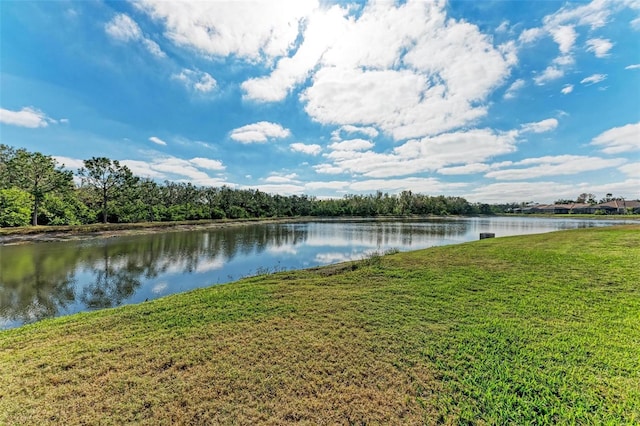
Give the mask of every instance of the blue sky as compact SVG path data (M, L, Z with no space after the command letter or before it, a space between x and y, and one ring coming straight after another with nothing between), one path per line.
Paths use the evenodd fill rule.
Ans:
M0 143L51 155L71 170L95 155L120 160L139 176L205 185L255 188L272 193L340 197L346 194L411 191L433 195L452 195L483 202L549 202L587 192L602 198L607 192L630 199L640 198L640 2L629 0L578 2L534 1L449 1L344 2L304 0L179 2L175 1L1 1L0 6Z

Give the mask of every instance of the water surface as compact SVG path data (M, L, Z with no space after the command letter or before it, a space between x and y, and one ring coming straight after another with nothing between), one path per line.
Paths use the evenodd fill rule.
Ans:
M433 218L418 220L327 220L285 224L257 224L219 229L207 229L78 241L50 242L0 247L0 328L10 328L45 318L145 301L170 294L230 281L246 276L275 271L306 268L362 258L370 252L394 249L405 251L477 240L480 232L494 232L496 237L546 232L562 229L602 226L621 223L620 221L496 217L492 218Z

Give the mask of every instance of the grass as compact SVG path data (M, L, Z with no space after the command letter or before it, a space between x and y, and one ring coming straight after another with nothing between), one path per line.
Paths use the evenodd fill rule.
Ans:
M121 308L54 319L0 333L0 424L478 424L640 424L640 226L622 226L483 240L465 244L383 256L379 252L362 261L302 271L284 271Z

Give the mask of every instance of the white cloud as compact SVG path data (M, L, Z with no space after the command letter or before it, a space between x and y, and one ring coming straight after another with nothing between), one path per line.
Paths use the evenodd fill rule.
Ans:
M640 122L633 124L628 124L624 126L612 128L604 132L597 136L591 141L591 145L601 147L602 152L608 154L616 154L626 152L631 152L640 150Z
M519 41L523 43L532 43L543 37L545 35L545 31L541 28L530 28L532 29L527 29L523 31L519 37Z
M178 45L195 49L206 55L226 56L233 55L253 61L264 59L269 60L286 54L293 47L299 32L299 26L318 5L318 0L281 0L277 2L260 1L254 2L198 2L150 0L143 0L133 4L166 27L165 36Z
M221 161L205 158L200 157L196 157L189 160L189 162L195 165L200 168L217 171L222 170L226 168Z
M624 8L632 6L631 2L600 0L594 0L587 4L567 4L556 12L544 17L542 27L523 31L519 39L521 43L525 44L534 42L546 35L551 36L558 46L559 54L545 70L534 78L536 84L541 85L564 76L570 66L574 65L573 51L578 34L576 28L587 25L592 30L602 27L607 23L611 15ZM592 51L598 57L604 57L612 47L612 43L605 39L594 38L587 41L587 50Z
M161 49L157 43L145 36L136 22L126 14L118 14L110 21L105 24L105 32L111 37L116 40L124 42L139 41L152 54L157 57L166 57L166 55Z
M349 189L356 191L367 192L377 191L378 190L391 193L398 193L407 190L415 192L436 194L463 189L467 187L467 183L446 183L434 178L429 178L410 177L399 179L377 179L358 181L349 185Z
M278 124L264 121L247 125L233 130L230 135L230 138L241 143L263 143L270 139L279 138L285 138L291 135L290 130L285 128Z
M505 100L506 99L512 99L516 97L516 93L520 90L525 87L526 83L523 79L518 79L512 83L506 91L504 95Z
M564 71L558 67L552 66L548 66L541 74L534 77L534 80L537 85L543 85L548 82L560 78L564 76Z
M163 146L166 146L167 144L165 141L155 136L151 136L150 138L149 136L149 141L153 142L155 144Z
M32 128L47 127L51 123L57 123L57 121L49 117L43 112L32 107L24 107L19 111L12 111L4 108L0 108L0 123L22 127Z
M532 167L507 169L488 172L484 177L500 180L519 180L535 178L547 176L570 175L618 166L627 161L623 159L605 159L594 157L566 155L560 156L552 156L528 159L514 164L515 165L521 165L538 164Z
M79 169L84 167L84 161L80 159L70 158L72 157L58 156L52 156L60 166L63 166L68 169L75 170Z
M347 11L337 6L335 6L326 11L318 11L309 17L304 33L304 40L293 56L280 59L276 67L269 76L249 79L242 84L242 88L245 92L246 98L264 102L271 102L283 100L292 88L306 80L313 69L330 46L336 44L346 22L342 19Z
M156 42L152 40L147 38L142 38L142 42L146 49L155 56L158 57L163 58L161 57L166 57L166 54L162 51L160 47Z
M265 182L274 184L293 183L298 183L299 181L297 180L298 176L295 172L294 173L284 175L280 174L273 174L269 176L264 179Z
M487 171L491 168L486 164L482 163L473 163L460 166L442 168L437 170L438 173L444 175L466 175L471 174L482 173Z
M375 145L373 143L367 140L361 139L354 139L352 140L347 140L340 142L336 142L330 145L329 144L329 148L337 151L363 151L371 148Z
M212 177L208 174L200 169L206 169L218 171L225 168L221 162L214 160L202 158L195 158L188 160L168 156L166 157L155 158L150 161L130 160L123 160L119 162L128 167L136 175L143 177L155 179L165 179L182 182L187 181L197 185L208 185L213 186L227 184L223 179L216 177Z
M554 40L558 45L559 49L562 54L568 54L571 50L576 40L577 34L573 26L567 25L562 25L557 27L549 29Z
M110 37L122 41L134 41L142 38L142 31L135 21L133 21L127 14L117 14L112 20L105 24L105 30Z
M580 25L589 26L592 30L604 26L608 21L610 15L620 7L624 7L623 2L615 2L604 0L594 0L589 3L575 7L571 5L566 5L558 11L551 15L546 16L543 20L545 26L552 27L572 22Z
M489 129L475 129L465 132L459 132L451 133L409 141L397 147L391 153L377 153L370 151L361 152L349 151L334 151L324 156L331 162L314 166L316 172L326 174L338 174L342 173L360 175L375 178L386 178L427 172L443 168L448 165L465 163L482 162L494 156L515 151L517 132L496 133Z
M574 87L572 84L567 84L561 89L561 93L566 95L567 94L571 93L573 91Z
M174 79L182 82L188 89L203 93L207 93L212 91L216 88L217 84L216 80L208 73L198 70L192 70L184 68L179 74L171 75Z
M640 69L640 64L634 64L632 65L626 66L625 69L628 70L636 69Z
M580 188L573 185L547 181L541 182L503 182L483 185L466 194L465 198L473 202L495 203L510 202L527 202L531 201L542 202L551 202L555 199L562 198L574 198L581 192ZM546 188L543 194L540 188ZM540 199L540 197L548 197L548 199Z
M496 29L495 31L498 33L505 33L509 31L510 23L508 20L504 20Z
M633 163L629 163L619 167L619 170L625 174L632 178L640 179L640 162L637 162Z
M315 121L326 124L374 127L384 131L397 140L436 134L467 124L486 114L485 101L492 90L501 85L517 60L513 43L494 47L490 37L485 35L474 25L448 18L443 3L409 1L398 5L388 2L372 2L363 7L359 16L345 16L345 9L335 6L327 11L317 11L310 17L299 48L291 57L282 58L270 75L245 82L243 86L247 97L262 101L280 100L300 82L310 82L310 86L303 90L300 99L305 105L305 110ZM333 37L341 42L332 44Z
M369 137L373 138L377 137L379 133L378 130L373 127L364 127L349 125L344 125L338 130L340 131L351 134L355 133L359 133Z
M587 47L587 51L593 52L596 57L601 58L608 56L609 50L614 46L609 40L605 39L596 38L594 39L590 39L586 41Z
M554 130L558 125L558 120L554 118L551 118L536 122L529 123L522 125L522 131L525 132L542 133Z
M317 155L321 153L322 149L321 145L315 144L294 143L290 145L291 150L295 152L299 152L310 155Z
M328 189L333 190L343 190L347 188L350 183L345 181L318 181L316 182L310 182L305 184L305 188L308 190Z
M491 203L512 202L526 202L533 201L543 203L549 203L561 198L573 199L579 194L584 192L598 194L605 194L610 192L628 199L637 199L637 190L640 186L640 179L629 179L621 182L602 182L594 183L590 182L574 183L569 184L550 181L534 182L502 182L480 186L464 196L470 201ZM545 188L544 192L540 192L540 188Z
M580 83L589 85L598 83L605 80L608 76L604 74L594 74L581 80Z

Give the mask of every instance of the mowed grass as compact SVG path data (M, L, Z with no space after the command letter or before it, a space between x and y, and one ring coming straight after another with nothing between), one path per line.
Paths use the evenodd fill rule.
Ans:
M0 424L390 424L640 424L640 226L620 226L486 240L407 253L371 257L363 261L315 269L266 275L132 306L51 320L0 333Z

